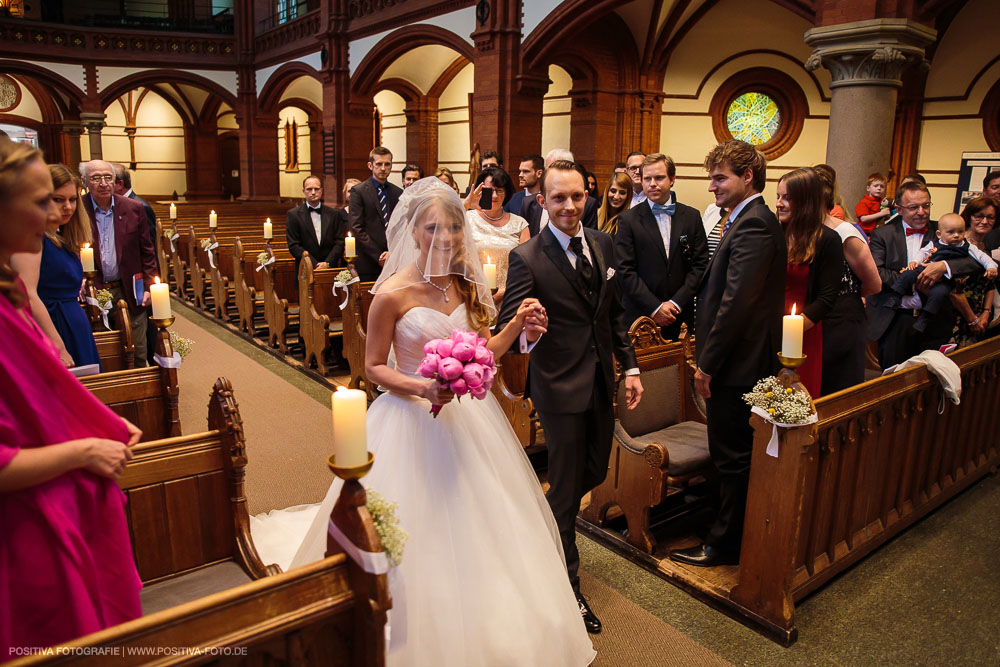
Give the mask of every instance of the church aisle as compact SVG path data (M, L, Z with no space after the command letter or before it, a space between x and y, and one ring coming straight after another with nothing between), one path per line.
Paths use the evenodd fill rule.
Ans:
M248 453L246 489L250 514L306 503L317 503L322 500L333 477L325 463L332 450L332 433L329 390L310 380L273 357L173 299L172 306L176 319L173 328L177 334L195 341L192 351L182 364L179 373L180 394L179 407L182 433L186 435L205 430L208 401L214 381L221 376L228 377L232 383L243 421Z

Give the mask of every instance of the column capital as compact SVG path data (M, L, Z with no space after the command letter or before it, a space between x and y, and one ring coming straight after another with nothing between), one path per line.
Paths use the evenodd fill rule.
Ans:
M822 66L827 68L832 76L830 87L869 85L900 87L902 71L909 66L929 66L924 56L925 47L935 42L937 31L925 25L906 19L874 19L870 20L813 28L804 33L804 41L815 49L805 63L806 69L812 71Z
M72 137L78 138L84 134L84 128L80 120L64 120L62 123L62 131L66 134Z
M102 113L88 112L80 112L80 122L86 129L89 133L97 133L99 134L106 125L106 114Z

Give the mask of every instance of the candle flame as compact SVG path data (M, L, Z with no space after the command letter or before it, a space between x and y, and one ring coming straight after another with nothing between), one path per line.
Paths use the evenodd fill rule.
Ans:
M352 235L349 231L347 234L347 238L351 238L352 236Z
M160 279L157 275L154 279L155 284L159 284L160 283Z
M211 212L212 216L213 214L214 216L215 212L213 209Z
M491 256L488 255L487 258L487 264L492 264L492 261Z
M271 219L268 217L266 220L267 223L271 223Z
M794 302L791 311L791 315L795 317L796 305Z
M339 392L343 392L348 391L348 388L344 386L338 386L336 391Z
M88 242L89 243L85 243L83 247L86 249L91 247L89 246L92 245Z

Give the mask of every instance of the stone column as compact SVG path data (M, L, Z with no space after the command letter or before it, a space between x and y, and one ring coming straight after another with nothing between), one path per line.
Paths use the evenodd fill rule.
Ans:
M877 171L887 172L889 165L898 90L902 84L901 77L904 68L915 65L926 66L923 49L936 39L936 30L907 19L874 19L850 23L813 28L805 33L805 42L815 49L805 65L810 71L824 65L831 73L831 104L826 161L837 170L840 190L848 201L858 200L864 191L867 174Z
M433 174L437 167L439 142L438 131L438 97L421 96L417 101L406 105L407 162L420 166L426 176Z
M64 144L64 152L66 163L72 169L76 169L79 165L81 161L81 140L84 130L79 120L67 120L63 122L62 129L65 137Z
M91 160L99 160L103 159L102 135L101 134L103 128L106 124L105 119L107 115L103 113L85 112L81 112L80 117L81 122L88 134Z

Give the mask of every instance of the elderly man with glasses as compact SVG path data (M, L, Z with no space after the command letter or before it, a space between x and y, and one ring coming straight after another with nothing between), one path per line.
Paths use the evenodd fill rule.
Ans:
M626 165L625 172L629 175L633 182L633 196L628 208L633 208L638 204L643 203L647 198L643 188L641 172L642 170L642 164L646 156L643 152L636 151L629 154L626 158Z
M930 218L932 202L927 187L918 180L901 184L895 197L900 218L875 229L870 238L870 249L882 281L882 292L868 297L866 306L868 338L878 341L878 359L883 369L897 364L927 349L937 349L950 339L954 317L949 301L932 320L923 333L913 329L917 314L923 303L921 294L943 278L969 274L980 269L979 264L971 258L929 262L917 280L917 292L903 298L901 304L893 296L892 286L901 271L912 261L917 261L921 248L934 239L938 223Z
M158 272L154 247L143 206L134 200L114 194L115 170L109 162L94 160L81 165L81 173L90 192L82 197L82 204L90 217L95 248L95 267L98 273L96 286L110 291L115 302L123 298L128 304L135 349L135 367L145 366L148 357L146 335L148 317L145 308L150 302L149 286ZM119 328L124 323L115 323Z

